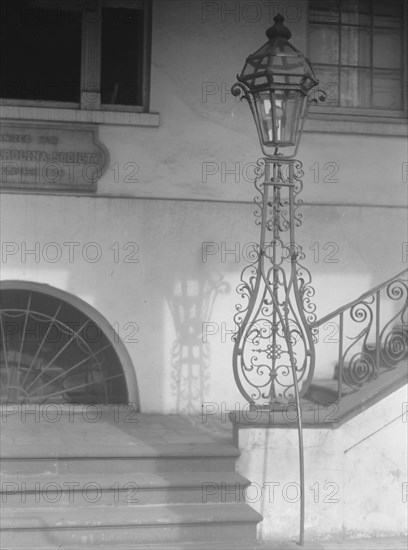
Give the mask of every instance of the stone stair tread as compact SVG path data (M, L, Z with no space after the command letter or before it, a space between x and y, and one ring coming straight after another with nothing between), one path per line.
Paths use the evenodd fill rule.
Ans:
M239 449L230 444L220 443L193 443L189 444L167 443L153 445L145 445L140 442L121 446L109 444L104 444L93 441L90 447L76 446L69 443L60 445L51 441L47 446L43 443L37 444L16 444L12 442L2 441L0 459L16 459L20 458L35 459L83 459L90 458L94 459L103 458L179 458L189 457L193 458L228 457L239 457Z
M226 541L186 542L144 543L132 543L128 545L115 545L115 550L326 550L355 550L359 549L364 550L387 550L392 548L396 550L406 550L407 546L406 537L395 537L393 538L380 538L348 539L331 541L321 540L306 540L303 546L300 547L297 540L289 540L275 539L264 541L251 542L247 541ZM64 545L62 550L89 550L89 546L74 546Z
M278 540L262 541L260 540L256 542L243 541L245 542L235 541L208 541L204 543L196 542L151 544L146 544L140 545L136 544L132 545L132 550L312 550L325 549L322 545L315 541L305 541L304 547L300 547L297 541L283 540Z
M395 537L391 538L375 538L331 540L305 540L303 546L299 545L298 540L289 540L275 539L264 541L260 540L256 542L224 541L192 542L144 544L133 544L127 547L123 546L118 546L114 548L117 550L123 549L130 550L336 550L386 550L391 549L406 550L407 546L407 542L406 537ZM87 550L89 547L78 548L76 545L75 550ZM68 547L64 547L64 550L72 550Z
M235 499L233 494L251 483L235 471L235 463L241 452L233 443L231 426L224 422L203 421L201 417L193 418L139 415L135 424L128 424L116 415L102 415L99 423L84 422L81 410L55 424L31 417L32 424L23 422L18 408L16 413L4 415L1 433L0 458L2 491L0 495L2 502L0 526L3 549L29 550L33 548L79 550L89 546L121 550L187 550L229 548L251 550L256 541L256 531L261 515L242 499ZM204 482L214 483L219 494L210 489L205 499L202 492ZM232 495L222 497L223 484ZM138 498L133 493L136 485Z
M220 504L194 504L144 505L129 505L117 507L105 507L101 515L101 508L95 507L90 508L80 507L73 509L68 507L54 508L26 508L23 513L18 508L2 510L1 519L1 529L6 530L29 529L74 529L116 527L140 527L145 526L162 527L181 524L254 523L260 522L263 517L246 503Z
M338 380L333 378L320 378L322 379L316 378L312 383L310 387L314 387L336 393L337 395L338 389ZM343 382L342 389L342 393L343 395L351 393L355 391L353 388L351 388L344 383Z
M280 541L269 541L265 542L259 541L255 543L244 542L242 543L231 541L208 542L204 545L199 543L198 544L190 543L179 545L166 544L161 546L157 545L152 546L146 545L143 546L143 550L299 550L300 548L303 550L316 550L319 548L324 548L315 543L301 547L297 543L279 540ZM137 545L132 547L132 550L142 550L142 546Z
M275 540L271 541L260 541L256 542L232 540L230 541L221 540L222 541L191 542L177 542L155 543L132 543L129 545L116 545L114 550L299 550L299 548L303 550L313 550L324 549L324 546L314 541L311 543L306 542L303 547L299 547L298 542L292 541ZM81 548L77 546L64 546L62 550L89 550L89 546L85 546Z
M292 544L287 542L281 541L266 543L259 542L255 543L248 542L226 541L220 541L216 542L196 543L173 544L165 543L161 545L132 545L132 550L299 550L299 546L294 543ZM305 547L315 550L317 550L317 545L312 547Z
M61 486L65 484L76 482L77 486L83 487L86 483L94 483L102 489L109 489L114 482L119 487L123 487L127 484L134 483L141 489L174 488L184 488L201 486L203 483L232 484L239 483L241 487L250 483L247 479L235 471L230 472L193 472L179 473L169 472L153 474L151 473L135 473L130 475L125 473L117 473L113 472L109 475L98 473L91 476L87 473L78 473L74 474L64 473L60 473L22 474L4 473L0 475L1 490L0 494L3 493L7 483L17 483L20 487L23 483L25 491L35 490L36 483L57 483ZM10 486L9 491L13 491ZM48 490L52 491L52 487Z

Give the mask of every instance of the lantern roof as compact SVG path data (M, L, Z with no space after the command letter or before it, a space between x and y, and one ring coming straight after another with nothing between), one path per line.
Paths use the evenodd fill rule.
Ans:
M274 17L274 24L266 32L269 41L247 58L241 74L237 76L238 81L245 85L249 92L258 92L273 88L297 89L307 95L310 90L318 84L317 80L309 60L295 47L289 41L291 34L290 30L283 25L284 17L279 14Z

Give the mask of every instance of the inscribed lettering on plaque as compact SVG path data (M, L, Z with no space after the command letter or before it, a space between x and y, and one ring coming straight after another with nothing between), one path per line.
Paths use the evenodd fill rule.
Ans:
M96 192L97 181L101 178L108 162L108 153L104 146L98 141L96 127L77 125L66 125L35 123L5 123L3 120L0 124L0 190L28 191L53 191Z

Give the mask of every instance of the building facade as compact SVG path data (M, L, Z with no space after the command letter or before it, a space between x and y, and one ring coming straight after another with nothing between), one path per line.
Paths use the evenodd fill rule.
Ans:
M246 58L266 40L264 33L279 11L292 32L292 42L311 58L327 102L311 106L298 155L303 164L303 219L296 236L312 275L319 318L325 315L406 268L408 256L407 219L407 143L406 6L404 2L226 1L148 0L39 2L1 2L4 24L12 27L1 40L14 41L18 32L22 44L9 45L10 57L2 87L1 282L6 295L3 310L19 312L20 320L8 315L5 330L10 332L10 355L3 354L3 371L7 360L16 373L3 392L21 402L29 395L33 402L131 402L144 413L200 414L203 407L219 415L246 405L234 381L231 365L235 306L241 301L235 290L259 234L253 215L254 175L260 151L249 109L229 92ZM30 369L39 343L49 340L46 331L58 319L55 342L43 357L51 365L46 379L35 377ZM330 341L336 342L336 325L322 328L327 345L318 350L317 365L322 377L333 374L334 362ZM38 333L30 334L27 310L40 317ZM28 345L26 358L19 347L22 333ZM394 534L402 529L393 524L388 531ZM79 376L76 364L87 365ZM70 346L79 339L77 352ZM73 376L60 375L68 368Z

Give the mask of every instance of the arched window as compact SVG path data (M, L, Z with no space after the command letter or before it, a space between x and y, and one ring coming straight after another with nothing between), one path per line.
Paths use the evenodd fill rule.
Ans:
M118 336L103 317L85 302L65 292L40 284L10 281L0 284L0 394L2 403L32 404L55 403L98 403L102 404L135 402L137 398L137 389L134 371L129 357Z

